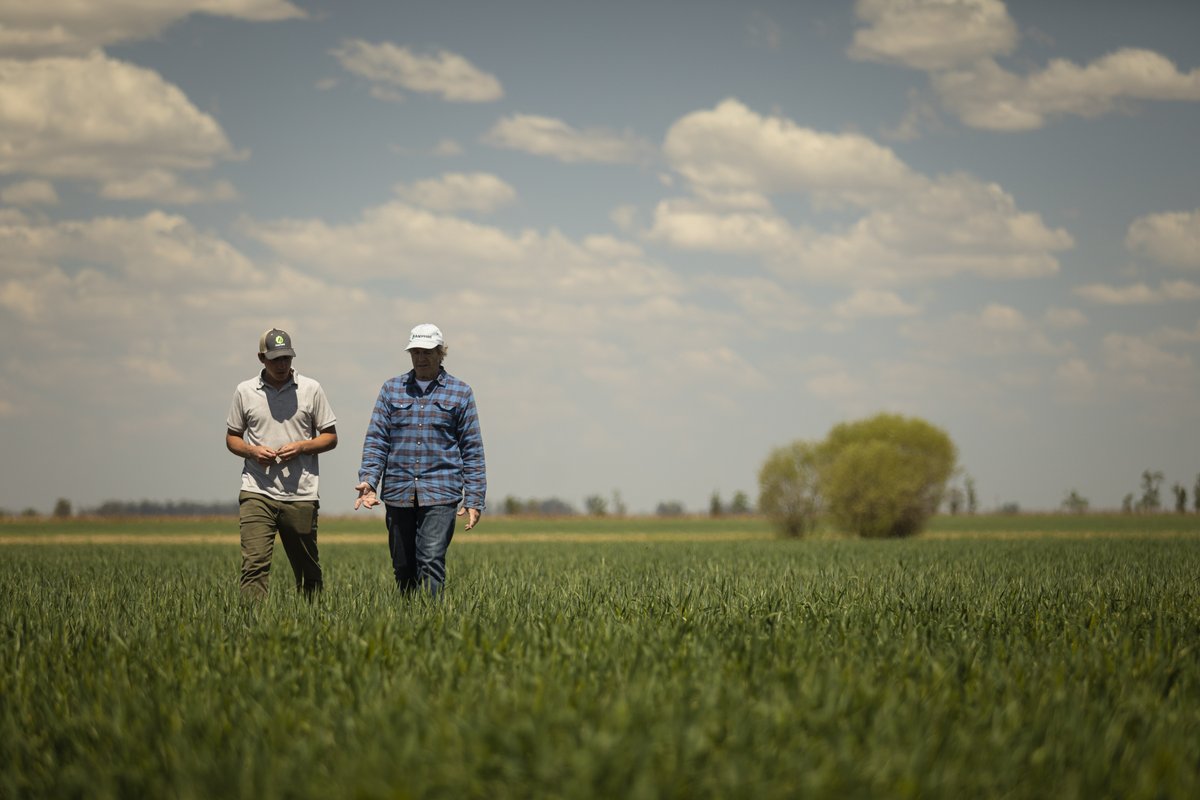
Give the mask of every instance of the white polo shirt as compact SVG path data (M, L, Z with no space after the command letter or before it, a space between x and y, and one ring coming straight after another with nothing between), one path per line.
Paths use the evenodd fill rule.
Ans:
M227 429L244 436L246 443L277 449L290 442L310 439L335 425L336 418L319 383L293 371L291 380L278 390L265 381L262 374L241 383L237 387L227 419ZM318 454L303 454L288 461L263 467L253 459L244 459L241 490L266 495L282 501L314 501L318 499Z

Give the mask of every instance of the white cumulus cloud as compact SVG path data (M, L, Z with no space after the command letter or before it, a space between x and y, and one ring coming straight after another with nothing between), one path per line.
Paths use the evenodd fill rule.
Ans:
M1168 265L1192 269L1200 269L1200 209L1189 211L1164 213L1148 215L1133 221L1128 230L1125 243L1131 251Z
M1191 301L1200 300L1200 284L1185 280L1161 281L1157 287L1153 287L1143 282L1121 286L1097 283L1080 286L1073 289L1076 294L1090 301L1101 305L1128 306L1158 304L1174 301Z
M7 254L1 276L23 281L65 263L80 265L75 274L115 275L143 286L169 286L182 291L204 285L249 287L261 281L253 263L225 240L197 229L182 216L156 211L138 217L103 217L47 223L32 223L22 220L0 225L0 250Z
M1194 364L1189 356L1173 353L1142 337L1114 333L1106 335L1102 341L1103 353L1107 367L1112 371L1140 375L1151 373L1181 373L1190 372Z
M155 37L173 23L192 14L199 13L263 22L307 17L306 12L287 0L141 0L105 0L101 2L80 2L76 0L0 0L0 56L35 57L50 55L84 55L96 49L118 43Z
M1045 313L1043 317L1045 323L1049 328L1066 329L1082 327L1088 323L1085 315L1077 309L1069 308L1050 307Z
M198 110L177 87L167 82L154 71L94 53L86 58L49 58L30 61L0 60L0 173L123 183L143 181L142 189L127 191L132 196L153 197L146 175L156 175L161 183L164 173L211 168L218 160L239 158L216 119ZM175 179L164 179L174 189Z
M711 109L689 113L674 123L666 134L662 150L674 170L685 178L698 195L719 197L731 193L805 192L833 200L861 202L880 193L893 194L913 177L910 169L889 149L859 134L833 134L805 128L782 116L762 116L735 99L726 99Z
M983 58L1012 52L1018 38L1017 27L1002 0L859 0L855 5L856 16L866 25L856 31L848 54L857 59L898 64L926 71L944 69Z
M682 291L680 279L664 268L644 258L635 243L624 243L612 237L585 237L582 244L554 231L523 230L517 234L399 200L365 210L358 221L335 225L316 218L243 222L243 232L263 242L289 263L313 269L320 274L355 280L394 280L421 292L437 291L446 286L471 286L494 297L510 292L521 299L514 308L525 308L528 296L542 295L599 301L606 299L674 296Z
M432 154L439 157L452 157L462 155L464 151L462 147L456 140L449 138L444 138L437 143L432 150Z
M425 54L388 42L374 44L358 39L350 39L331 52L346 70L372 82L374 90L386 92L385 99L399 99L394 92L396 87L412 92L437 95L449 102L486 102L498 100L505 95L499 78L478 68L463 56L446 50Z
M756 254L768 257L775 252L797 251L802 245L802 233L794 229L786 219L773 212L722 212L687 199L677 198L658 202L653 225L648 235L652 239L666 242L679 249L738 254Z
M10 205L17 206L56 205L60 200L52 182L39 179L11 183L0 189L0 202Z
M1023 76L1006 70L993 61L983 61L965 68L934 74L933 85L944 105L969 126L986 129L1017 131L1041 128L1055 116L1095 117L1116 110L1122 102L1141 100L1200 101L1200 68L1183 74L1165 57L1150 51L1126 48L1102 57L1083 67L1059 58L1053 61L1043 70Z
M928 73L934 90L944 107L970 127L1005 131L1037 130L1058 116L1094 117L1117 110L1132 100L1200 102L1200 68L1185 73L1161 53L1125 46L1082 65L1056 57L1044 67L1019 74L1002 66L999 59L1014 52L1019 38L1017 26L1002 0L859 0L854 9L862 24L847 52L852 58L904 66Z
M485 173L447 173L437 178L419 181L409 185L401 184L395 188L398 196L414 204L431 210L444 212L464 210L482 212L489 212L512 203L516 197L516 191L510 185L494 175Z
M528 114L513 114L498 121L484 136L484 142L497 147L553 158L566 163L590 162L603 163L636 163L646 158L651 149L647 143L630 132L619 133L605 129L577 129L558 119Z
M161 203L181 205L206 202L219 202L233 200L239 196L231 182L221 180L202 186L192 185L184 181L175 173L161 169L151 169L139 174L105 180L100 188L100 195L106 198L120 200L151 200Z
M1073 354L1074 346L1068 341L1057 341L1046 334L1045 325L1032 320L1015 307L993 302L974 313L961 312L944 319L930 322L916 321L906 324L902 330L903 334L928 348L928 355L935 360L954 356L1003 357L1027 355L1044 356L1065 356Z
M1065 230L1049 228L1037 214L1023 211L1003 188L962 173L926 177L910 168L889 149L860 134L833 134L806 129L783 117L759 115L735 100L726 100L712 110L690 113L670 127L663 150L672 166L683 177L696 196L659 201L647 237L683 249L758 255L782 275L870 286L972 273L990 277L1038 277L1054 274L1058 268L1055 252L1073 247L1073 239ZM790 193L807 197L814 208L831 206L845 213L848 221L816 230L773 209L770 198ZM730 197L755 198L755 203L738 206Z
M847 319L915 316L919 312L919 308L907 302L893 292L873 289L860 289L844 300L834 305L833 313L836 317Z
M1095 389L1098 382L1098 376L1083 358L1071 357L1062 362L1055 368L1054 375L1055 384L1060 391L1073 395L1085 395Z

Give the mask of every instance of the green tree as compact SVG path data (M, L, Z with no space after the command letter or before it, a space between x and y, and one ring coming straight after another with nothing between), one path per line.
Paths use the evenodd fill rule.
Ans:
M949 514L953 516L958 514L963 507L965 496L963 490L957 487L952 487L946 491L946 505Z
M868 419L836 426L820 446L818 454L820 494L831 516L840 527L864 537L903 537L918 533L940 504L946 485L956 466L957 450L949 436L942 430L919 418L890 414L881 414Z
M573 516L576 512L575 508L565 501L559 498L553 497L541 500L531 499L527 505L528 509L535 513L545 516Z
M781 532L790 537L804 536L815 529L821 510L821 500L817 462L817 446L811 442L797 441L773 450L759 472L759 508Z
M57 518L67 518L72 516L72 504L67 498L59 498L56 502L53 511L53 516Z
M1195 485L1193 489L1193 500L1194 510L1198 513L1200 513L1200 473L1197 476Z
M613 513L619 517L624 517L627 513L627 506L619 490L614 489L612 493L612 503Z
M507 495L503 501L503 509L505 514L517 515L519 514L545 516L570 516L575 514L576 510L568 503L558 498L549 498L545 499L531 498L523 501L515 496Z
M1134 510L1134 495L1131 493L1127 493L1122 500L1122 512L1128 514L1132 514Z
M723 505L718 491L714 491L710 497L710 506L709 513L711 517L719 517L723 515L724 511Z
M743 515L751 513L752 510L749 503L749 498L745 492L738 490L734 495L731 501L730 508L730 514Z
M1177 513L1182 514L1186 513L1187 507L1187 488L1178 482L1173 485L1172 489L1175 499L1175 509Z
M681 516L685 513L685 509L682 503L678 501L664 501L658 503L656 509L656 515L669 517L676 516Z
M1161 507L1160 494L1160 485L1164 477L1161 471L1144 470L1142 474L1142 497L1138 505L1139 510L1148 513L1157 512Z
M1072 489L1064 499L1062 503L1062 508L1070 513L1081 514L1086 513L1090 505L1088 500L1080 495L1077 490Z
M967 512L970 516L976 514L978 507L978 501L974 478L968 475L965 479L965 487L967 499Z
M607 515L608 511L608 504L606 499L599 495L592 495L585 498L585 507L588 515L602 517Z

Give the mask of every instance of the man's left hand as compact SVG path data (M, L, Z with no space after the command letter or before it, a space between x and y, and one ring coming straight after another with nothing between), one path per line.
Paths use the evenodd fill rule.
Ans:
M480 512L478 509L462 507L458 509L457 516L462 516L466 513L467 519L465 526L465 530L471 530L477 523L480 517Z
M288 461L302 454L302 442L296 441L285 444L276 451L278 457L280 461Z

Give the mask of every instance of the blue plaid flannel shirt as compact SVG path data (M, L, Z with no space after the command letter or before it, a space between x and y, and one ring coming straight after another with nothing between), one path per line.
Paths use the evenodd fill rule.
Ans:
M381 478L383 483L379 496L387 505L405 507L463 503L466 508L485 509L486 475L483 443L472 388L442 369L423 395L412 371L388 380L381 389L366 431L358 480L378 489Z

